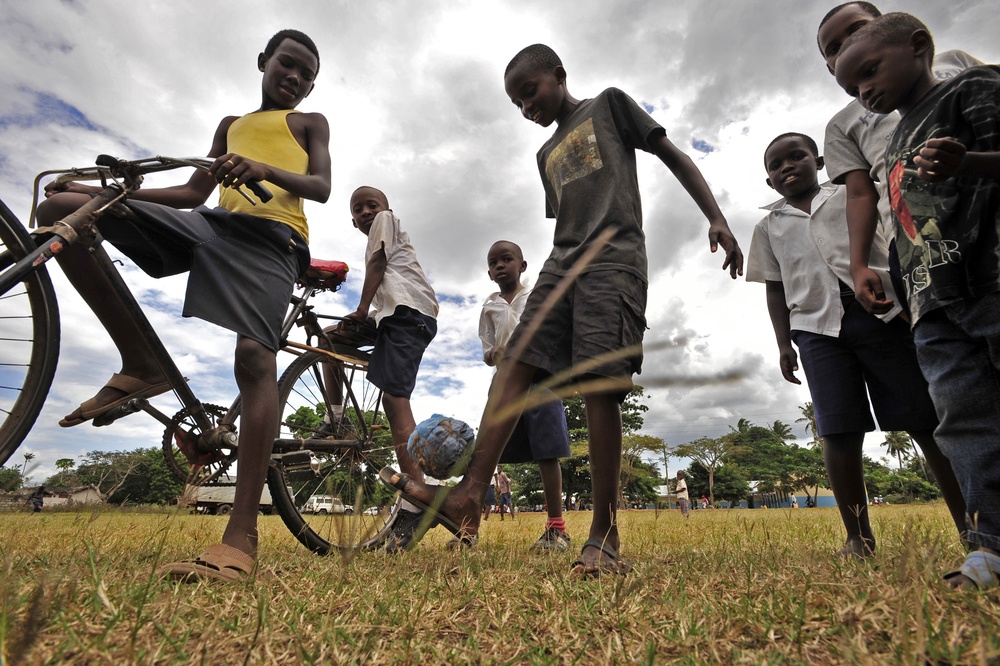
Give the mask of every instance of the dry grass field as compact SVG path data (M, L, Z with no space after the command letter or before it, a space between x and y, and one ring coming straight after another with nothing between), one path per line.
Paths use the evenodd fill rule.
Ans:
M1000 663L1000 593L959 593L943 588L939 575L963 559L943 505L876 507L872 518L880 540L878 556L868 561L836 561L831 555L842 543L842 530L834 509L696 511L686 523L676 512L632 511L622 513L623 554L635 563L629 576L580 581L568 574L578 550L558 555L530 555L526 549L542 530L543 514L520 514L515 522L490 519L476 551L451 553L443 547L449 535L438 527L417 548L401 556L364 554L351 561L313 556L292 539L277 517L262 518L262 565L258 577L241 586L168 584L155 574L160 563L190 556L220 537L225 518L174 513L98 512L0 515L0 656L4 664L297 664L382 663L593 664L614 663L749 664L957 664ZM582 544L590 514L574 511L566 517L573 538Z

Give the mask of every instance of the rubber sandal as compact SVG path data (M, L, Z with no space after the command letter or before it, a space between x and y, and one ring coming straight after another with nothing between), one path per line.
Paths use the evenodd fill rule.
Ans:
M167 381L151 384L130 376L114 373L110 380L105 384L105 388L112 388L124 392L126 395L105 405L98 405L96 397L91 398L81 404L79 408L59 421L60 427L71 427L96 418L124 404L133 399L142 398L151 398L171 390L171 384Z
M963 564L958 570L949 572L943 576L943 580L947 581L961 575L969 579L979 591L983 591L1000 586L1000 556L983 551L977 550L968 554Z
M216 580L226 582L239 582L248 578L255 566L255 560L247 554L233 547L223 544L218 544L210 547L194 560L182 561L165 565L161 569L162 574L168 579L186 582L197 582L203 580Z
M434 517L435 524L440 524L455 536L461 539L471 539L474 535L465 534L463 529L441 512L432 508L425 503L406 493L404 489L410 478L404 473L399 473L390 467L383 467L380 471L379 476L381 481L394 490L404 499L423 511L428 512ZM395 483L391 479L398 473L399 477Z
M596 539L590 539L585 542L581 551L581 558L572 563L572 574L587 578L591 577L596 578L605 574L626 575L632 568L631 562L621 558L616 550L604 541ZM593 565L586 564L582 559L582 551L589 547L598 548L608 559Z

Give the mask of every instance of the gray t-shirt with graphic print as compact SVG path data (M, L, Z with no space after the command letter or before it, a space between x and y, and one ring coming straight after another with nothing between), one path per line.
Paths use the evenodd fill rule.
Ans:
M647 282L647 262L636 170L635 149L651 152L648 141L655 132L665 132L642 108L621 90L609 88L594 98L582 101L537 153L537 160L546 195L547 217L556 217L553 250L540 271L564 276L605 230L612 229L615 234L583 272L617 270L629 272Z

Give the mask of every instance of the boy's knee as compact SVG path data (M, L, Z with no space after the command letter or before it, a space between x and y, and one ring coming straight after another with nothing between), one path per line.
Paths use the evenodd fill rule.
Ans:
M90 196L85 194L66 192L59 192L39 203L36 215L40 225L47 226L59 221L78 209L90 200Z
M243 380L255 381L264 380L272 380L276 378L276 353L259 342L242 336L237 343L235 355L235 373L238 381Z

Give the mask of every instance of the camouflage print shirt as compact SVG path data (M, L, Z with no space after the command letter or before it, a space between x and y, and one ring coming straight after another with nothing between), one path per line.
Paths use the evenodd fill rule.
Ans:
M991 152L1000 150L1000 66L972 67L931 89L900 121L886 151L889 193L897 246L913 324L921 316L948 303L975 298L1000 290L1000 181L971 177L955 177L933 184L918 178L913 158L928 139L951 137L963 144L969 152Z

